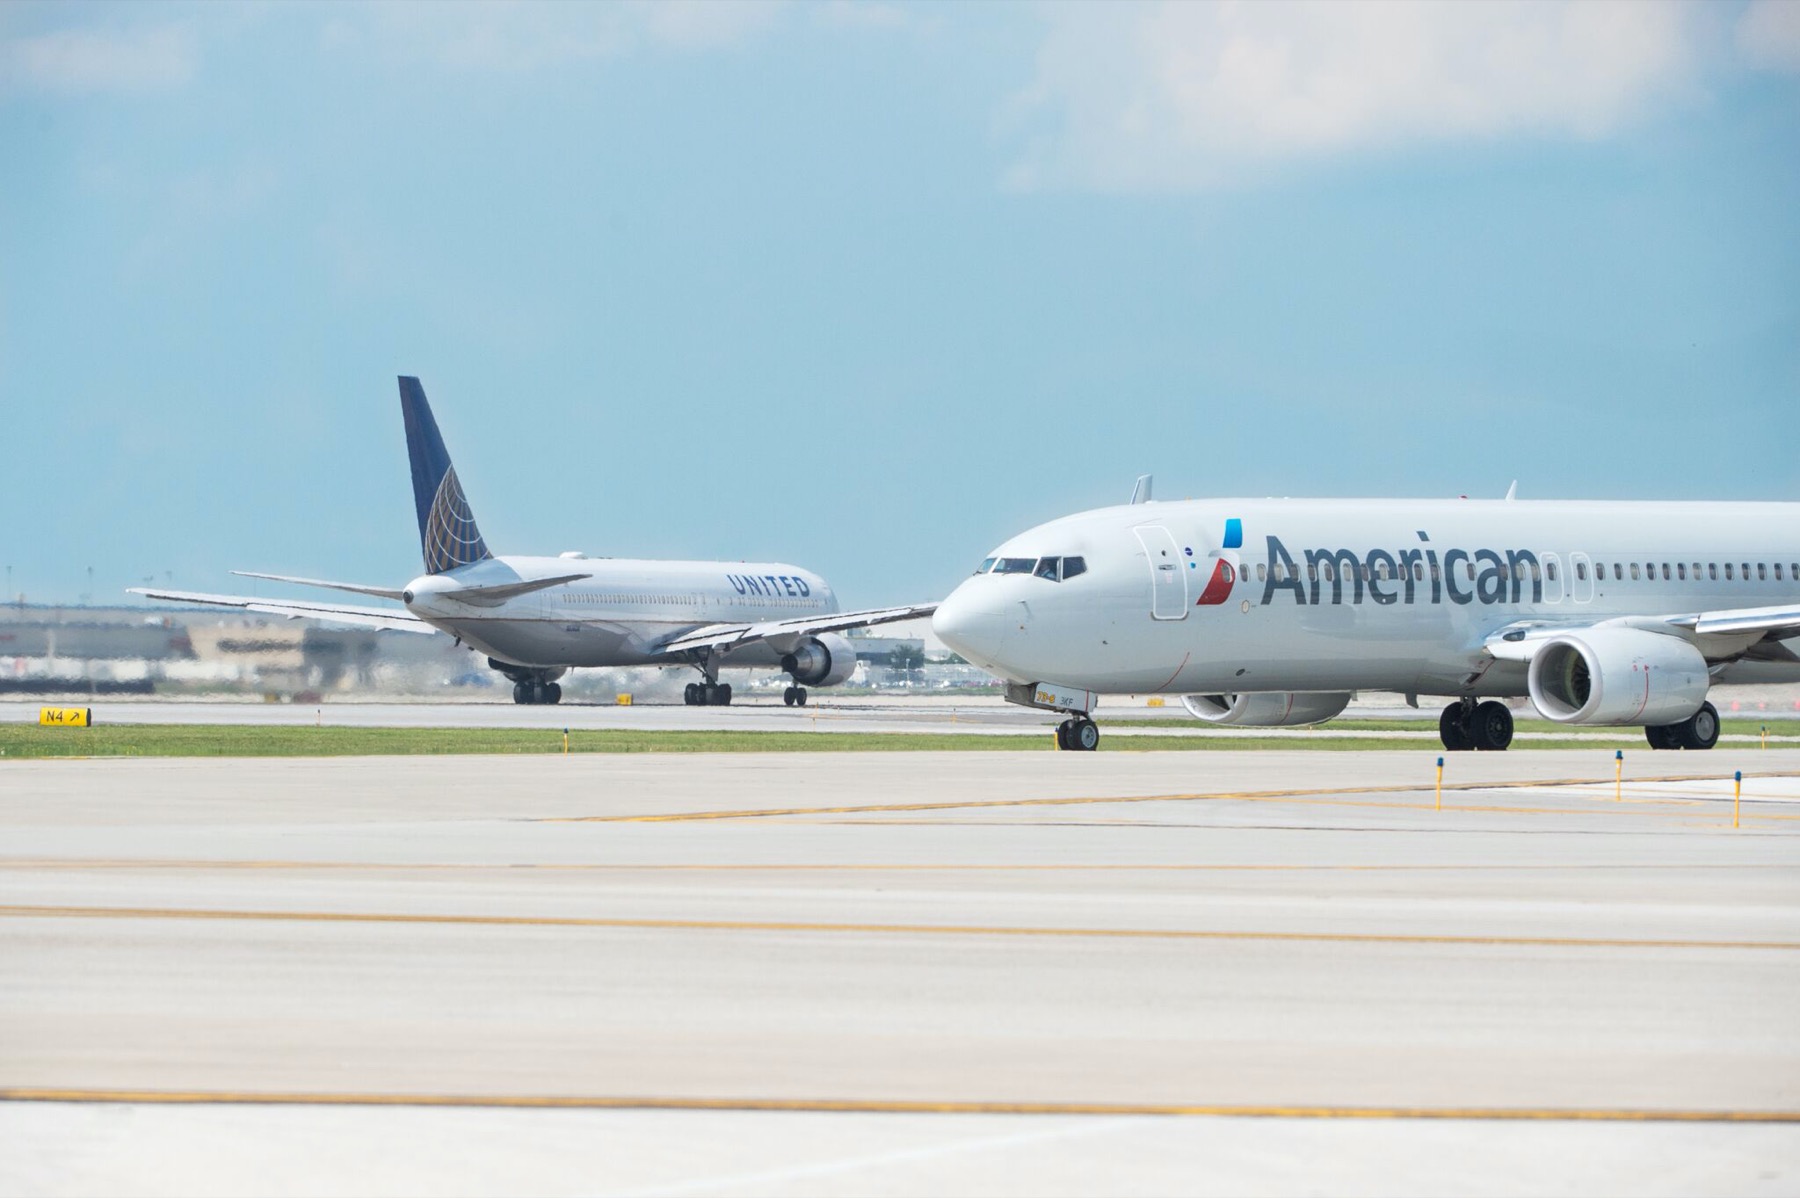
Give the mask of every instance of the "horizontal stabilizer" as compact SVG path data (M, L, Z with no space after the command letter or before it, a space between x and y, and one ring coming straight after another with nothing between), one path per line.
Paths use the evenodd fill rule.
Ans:
M438 593L443 597L478 606L496 606L506 601L523 595L593 577L588 572L543 579L479 586L471 586Z
M231 571L237 576L337 590L396 600L402 600L402 590L368 585L244 571Z
M287 618L307 618L359 627L432 634L435 629L407 611L348 605L280 601L259 598L143 588L129 588L127 592L169 602L227 607Z

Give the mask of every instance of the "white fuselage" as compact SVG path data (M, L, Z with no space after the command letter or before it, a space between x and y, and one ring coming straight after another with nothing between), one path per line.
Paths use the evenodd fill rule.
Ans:
M1732 503L1264 499L1155 503L1094 510L1039 525L992 551L1017 573L980 572L960 585L933 617L937 635L966 658L1014 682L1052 682L1104 693L1390 690L1400 693L1509 696L1526 694L1526 669L1483 652L1485 638L1521 621L1582 625L1623 617L1767 607L1800 601L1800 504ZM1760 634L1709 653L1715 680L1770 681L1800 679L1800 664L1736 659ZM1017 563L1054 556L1082 558L1086 571L1062 581L1043 577ZM1240 529L1239 545L1229 548L1231 521Z
M415 616L502 661L528 667L606 667L669 663L656 647L676 635L714 624L783 620L838 612L838 602L828 583L815 573L782 563L681 561L563 557L499 557L413 580L406 589L405 605ZM582 573L584 578L493 603L475 603L446 593L467 588L560 577ZM768 643L758 642L732 651L719 663L735 667L776 667L781 655Z

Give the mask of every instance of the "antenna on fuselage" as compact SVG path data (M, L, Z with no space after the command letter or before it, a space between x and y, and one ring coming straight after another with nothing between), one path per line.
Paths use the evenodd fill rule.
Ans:
M1149 502L1152 498L1153 474L1144 474L1137 477L1131 497L1129 501L1130 505L1137 505Z
M1504 497L1505 501L1512 501L1516 499L1517 495L1517 479L1513 480Z

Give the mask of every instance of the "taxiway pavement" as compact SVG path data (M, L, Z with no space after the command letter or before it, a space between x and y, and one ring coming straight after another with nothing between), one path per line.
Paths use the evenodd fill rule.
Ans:
M274 1160L286 1189L695 1193L854 1191L1395 1192L1794 1192L1800 1171L1800 751L1723 748L1707 754L1642 754L1615 801L1610 753L1455 754L1438 810L1433 753L800 754L16 762L0 765L0 1084L0 1187L12 1192L263 1190ZM1748 774L1734 830L1731 771Z

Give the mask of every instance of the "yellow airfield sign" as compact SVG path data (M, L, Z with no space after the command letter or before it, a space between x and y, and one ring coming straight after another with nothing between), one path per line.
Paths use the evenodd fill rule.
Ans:
M40 709L40 725L59 727L92 727L91 709L72 707L51 707L47 706Z

